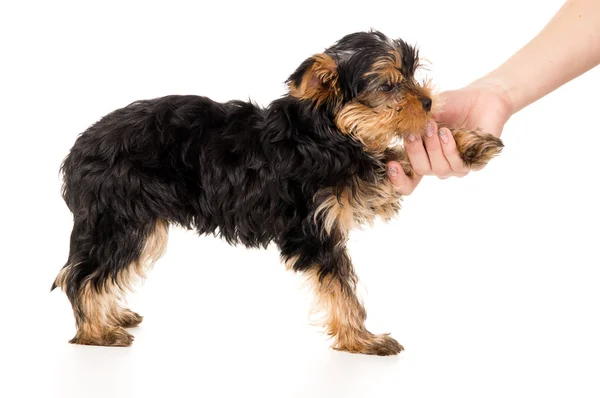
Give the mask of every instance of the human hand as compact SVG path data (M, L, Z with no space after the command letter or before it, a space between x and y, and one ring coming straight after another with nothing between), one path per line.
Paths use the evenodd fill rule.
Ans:
M422 175L418 175L413 173L413 175L409 177L404 171L402 167L397 161L392 161L387 163L387 173L388 177L398 193L404 196L410 195L414 190L419 183L422 178Z
M434 119L441 124L453 128L459 128L471 130L479 129L496 137L500 137L504 126L512 114L509 100L502 89L490 82L485 82L485 78L458 90L448 91L440 94L440 99L443 104L443 110L434 115ZM460 177L467 175L469 170L459 155L456 143L453 136L447 127L438 128L437 123L431 121L427 128L426 134L422 137L415 135L410 136L405 141L405 149L414 170L419 175L434 175L443 179L453 176Z

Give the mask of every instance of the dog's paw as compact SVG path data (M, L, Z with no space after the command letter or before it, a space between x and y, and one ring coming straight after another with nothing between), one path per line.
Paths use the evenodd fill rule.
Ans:
M378 335L366 332L366 334L341 341L340 340L332 347L339 351L344 351L369 355L387 356L400 354L399 353L404 350L403 346L387 334L382 334Z
M134 336L130 334L122 327L117 327L115 328L108 329L99 335L92 335L81 333L81 331L69 342L72 344L103 346L126 347L130 346L134 340Z
M104 337L104 345L111 346L126 347L131 345L134 340L134 336L127 332L125 329L119 327L110 330Z
M380 335L374 335L369 341L366 347L365 354L382 356L397 355L405 348L394 339L387 334L382 334Z
M142 316L135 312L127 309L123 309L118 316L119 321L119 325L125 328L132 328L138 326L143 320L143 316Z
M454 132L454 136L459 154L467 167L472 170L478 170L484 167L489 161L500 153L504 146L500 139L489 134L473 131L459 130Z

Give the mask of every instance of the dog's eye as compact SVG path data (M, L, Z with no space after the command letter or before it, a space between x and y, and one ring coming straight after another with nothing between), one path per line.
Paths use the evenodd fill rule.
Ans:
M380 90L383 92L388 92L392 90L393 88L394 87L390 84L384 84L380 86Z

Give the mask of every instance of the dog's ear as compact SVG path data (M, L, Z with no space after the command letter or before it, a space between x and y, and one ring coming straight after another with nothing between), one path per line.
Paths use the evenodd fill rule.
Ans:
M329 55L322 53L313 56L304 61L293 74L287 79L290 95L297 98L304 99L316 102L317 105L334 100L339 96L338 76L337 65L334 59Z

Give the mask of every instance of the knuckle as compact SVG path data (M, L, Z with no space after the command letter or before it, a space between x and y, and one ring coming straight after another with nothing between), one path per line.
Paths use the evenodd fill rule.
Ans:
M430 170L429 168L424 166L425 165L414 165L413 168L416 174L421 175L428 175L430 174Z
M440 166L432 165L432 170L433 174L439 177L447 177L453 171L448 167L444 166Z
M426 144L427 151L428 153L433 154L443 154L442 149L439 145L435 145L432 143L427 145Z
M456 172L467 172L469 171L465 164L464 163L461 158L455 158L457 159L453 159L449 162L453 171Z
M457 146L449 146L444 148L443 147L444 154L447 156L445 157L451 158L449 157L460 159L460 156L456 147Z

